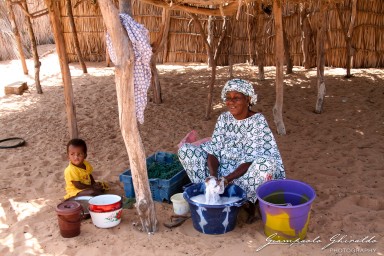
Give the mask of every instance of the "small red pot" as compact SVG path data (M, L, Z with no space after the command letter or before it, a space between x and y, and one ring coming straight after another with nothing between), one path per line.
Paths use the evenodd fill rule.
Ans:
M111 194L104 194L106 195L101 195L94 197L88 201L89 205L89 210L95 212L109 212L117 210L121 208L122 208L122 199L120 196Z

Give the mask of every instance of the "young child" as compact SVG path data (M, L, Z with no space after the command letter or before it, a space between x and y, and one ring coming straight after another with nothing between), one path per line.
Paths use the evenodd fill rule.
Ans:
M66 184L66 194L63 199L68 199L77 196L94 196L102 194L105 190L102 183L95 181L92 175L93 167L85 159L87 156L87 147L85 141L81 139L73 139L68 142L67 147L67 152L68 158L70 162L68 166L64 172L64 176Z

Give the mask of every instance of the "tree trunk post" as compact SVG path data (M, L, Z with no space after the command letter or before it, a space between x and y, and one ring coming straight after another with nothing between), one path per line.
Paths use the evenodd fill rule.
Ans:
M11 0L7 0L6 3L8 8L8 12L11 24L13 34L14 34L16 41L21 62L24 74L27 75L28 73L25 56L23 49L21 38L15 19L15 14L14 14L12 5Z
M324 4L323 3L320 9L321 19L320 21L317 33L317 44L316 42L317 48L317 90L318 88L317 99L315 109L315 113L319 113L318 114L322 113L323 109L324 97L325 97L326 89L324 78L324 74L325 58L324 49L325 31L327 20L326 21L327 10Z
M342 13L340 9L340 3L336 3L336 9L340 23L341 23L343 29L344 35L346 42L346 52L347 56L346 67L346 78L350 78L352 76L351 73L352 63L353 61L354 49L352 45L352 38L356 16L357 10L357 0L352 0L351 5L351 13L350 22L348 28L348 30L346 25L344 25L342 18Z
M152 46L152 51L153 53L151 57L151 61L150 64L152 76L151 79L151 85L153 89L153 102L156 104L161 104L162 102L161 87L158 75L158 71L156 67L156 61L158 54L166 41L169 33L170 21L170 10L163 8L162 15L162 23L160 29L160 33L158 37L155 41Z
M265 62L265 47L264 34L265 28L264 13L261 7L261 2L257 1L257 19L258 17L257 26L257 35L256 40L257 48L256 46L257 54L258 75L260 81L264 81L265 79L265 74L264 70Z
M293 73L293 65L291 56L290 51L290 46L289 41L287 37L287 34L283 26L283 36L284 46L284 50L286 65L286 74L290 74ZM284 25L284 22L283 23Z
M307 5L306 3L300 3L300 18L301 38L301 45L303 57L303 65L305 69L307 69L311 68L311 59L309 49L312 34L311 29L309 23L308 16L307 18L308 13L306 9Z
M223 24L219 40L218 41L215 52L213 50L214 47L208 41L207 35L205 33L203 27L196 14L189 13L191 14L188 14L192 17L197 26L205 44L206 49L209 61L209 65L211 68L211 76L207 100L208 102L206 108L205 120L209 120L211 112L213 99L213 91L216 78L216 70L217 66L216 66L218 55L219 57L219 52L222 45L222 42L225 36L225 34L227 27L227 21L228 21L226 17L223 17Z
M35 78L35 82L36 90L38 94L42 94L43 93L42 88L40 82L40 69L41 63L39 60L38 52L37 49L37 45L33 29L31 20L29 16L25 14L26 22L27 24L29 37L31 41L31 51L33 55L34 63ZM22 5L26 12L29 13L28 9L29 8L25 0L22 4Z
M81 65L83 72L83 73L87 73L87 69L81 52L76 28L73 15L72 8L71 0L66 0L66 7L72 34L73 36L76 54L77 54L78 60Z
M353 64L354 49L352 45L352 41L354 26L357 13L357 0L352 0L352 7L351 18L349 28L347 34L347 39L348 37L347 44L347 77L351 77L351 71Z
M111 63L111 61L108 50L106 42L106 38L104 37L105 42L105 46L106 62L106 67L110 67ZM105 30L105 34L107 32L106 28Z
M278 134L285 135L286 133L285 125L284 125L282 113L283 105L283 76L284 54L283 32L282 15L282 4L280 0L273 0L273 11L275 23L275 52L276 74L276 101L273 110L274 121L276 125Z
M229 75L229 79L233 79L233 39L234 35L233 30L235 20L235 16L232 16L230 19L230 27L229 25L230 37L229 42L227 45L228 57Z
M64 89L64 93L66 109L69 130L70 138L78 138L78 132L74 101L72 83L70 71L68 64L68 59L67 54L65 48L64 39L59 18L60 14L58 7L53 0L45 0L46 5L48 9L53 32L56 44L56 50L58 55L59 61L62 77Z
M209 17L208 15L207 30L207 40L208 44L212 47L214 38L214 23L215 17L210 15ZM211 57L208 53L208 58L207 63L210 68L211 66Z
M135 110L133 69L134 65L134 54L131 42L119 19L119 13L112 0L100 0L98 1L103 18L110 35L116 56L115 71L115 77L119 116L119 121L122 134L129 158L133 182L136 198L136 208L141 221L143 231L151 233L157 231L157 222L155 208L150 189L148 178L144 148L139 132ZM122 0L120 3L120 12L131 14L130 0Z

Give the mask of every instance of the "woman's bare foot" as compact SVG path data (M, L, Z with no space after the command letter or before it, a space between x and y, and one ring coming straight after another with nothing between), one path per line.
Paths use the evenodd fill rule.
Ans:
M255 221L259 219L260 218L256 216L256 205L253 203L249 201L244 204L244 208L248 215L246 222L247 224L251 224L255 222Z

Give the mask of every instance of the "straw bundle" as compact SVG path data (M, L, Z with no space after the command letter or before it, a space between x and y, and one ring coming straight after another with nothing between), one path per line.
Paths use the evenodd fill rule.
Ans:
M0 1L0 43L3 47L0 47L0 60L3 60L19 58L19 54L16 46L16 42L13 34L12 33L11 25L8 16L5 1ZM45 44L53 42L53 37L51 31L49 20L47 15L32 20L33 29L36 37L37 44ZM25 23L25 16L21 9L19 5L13 5L13 9L16 17L16 23L20 33L22 40L24 52L27 58L31 58L30 45L30 41ZM31 14L32 13L45 8L42 0L38 0L34 1L28 1L28 8Z
M218 59L218 65L227 65L229 61L229 54L233 63L256 62L258 15L263 15L265 26L262 39L265 43L265 65L274 65L275 61L274 24L272 16L256 13L261 3L268 5L272 1L260 0L256 2L248 2L244 1L237 19L231 18ZM357 12L352 40L352 45L355 50L353 67L378 67L383 66L384 52L384 1L376 0L369 1L358 1ZM204 42L198 31L197 27L187 13L177 10L172 10L168 41L165 46L167 50L158 54L157 62L207 62L207 57ZM104 60L105 54L104 24L97 4L93 4L89 1L83 1L74 8L75 22L79 36L81 48L86 60ZM351 11L351 0L340 1L341 22L334 4L328 4L327 19L328 24L326 33L325 44L326 64L330 66L345 67L347 59L345 35L344 28L348 28ZM294 65L302 65L303 58L302 54L300 18L298 4L303 1L290 0L284 4L283 9L284 30L289 44L289 51ZM140 23L144 24L150 32L150 42L154 42L159 34L162 12L162 8L135 0L133 7L134 18ZM316 35L319 24L319 8L318 1L307 1L309 5L309 16L312 33L309 48L310 56L316 56ZM64 5L65 1L61 0L61 12L67 50L71 61L77 61L67 16ZM213 29L213 46L219 40L223 17L215 17ZM207 16L198 15L207 34ZM73 6L77 1L73 0Z

